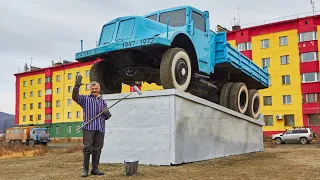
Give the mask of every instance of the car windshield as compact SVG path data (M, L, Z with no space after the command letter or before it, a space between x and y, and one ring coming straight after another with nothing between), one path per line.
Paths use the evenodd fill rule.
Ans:
M159 22L163 24L167 24L167 18L169 18L169 26L174 27L184 26L186 23L186 9L179 9L181 10L177 10L166 12L164 12L160 14Z

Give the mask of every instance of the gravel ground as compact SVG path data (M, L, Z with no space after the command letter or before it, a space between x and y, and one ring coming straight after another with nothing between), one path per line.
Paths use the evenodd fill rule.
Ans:
M260 179L273 180L278 179L282 180L287 178L294 179L320 179L320 147L312 145L297 145L292 148L280 145L275 148L266 148L264 152L254 153L211 160L175 166L149 166L139 165L138 171L138 175L133 177L126 177L124 174L124 168L123 164L103 164L99 167L105 172L105 176L90 176L85 179L178 179ZM69 179L81 179L82 154L79 147L76 152L60 149L54 149L44 155L36 157L26 158L0 160L0 179Z

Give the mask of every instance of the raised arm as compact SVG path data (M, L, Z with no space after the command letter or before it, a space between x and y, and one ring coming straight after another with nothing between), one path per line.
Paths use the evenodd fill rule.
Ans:
M79 95L79 91L80 87L81 86L83 85L81 81L82 81L82 76L80 75L78 76L76 76L75 86L74 86L72 94L72 99L76 102L82 107L84 107L85 101L85 96L83 95Z

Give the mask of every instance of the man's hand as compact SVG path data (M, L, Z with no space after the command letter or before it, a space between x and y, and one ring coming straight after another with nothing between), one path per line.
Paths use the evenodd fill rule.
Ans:
M80 87L80 86L84 85L82 82L82 76L80 75L78 76L76 76L75 85L76 86Z
M102 111L105 117L108 117L110 113L108 108L106 106L105 109L104 107Z

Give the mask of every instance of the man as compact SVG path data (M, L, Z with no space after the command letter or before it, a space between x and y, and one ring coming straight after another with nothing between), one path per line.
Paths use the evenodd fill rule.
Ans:
M81 81L82 81L82 76L80 75L76 77L75 84L72 95L72 99L76 102L82 107L84 115L84 123L90 120L98 114L103 110L104 113L102 114L85 126L83 128L83 146L84 144L83 152L84 156L82 177L86 177L88 176L90 156L92 153L92 166L91 175L105 175L98 168L100 157L102 147L103 149L105 126L105 120L110 119L111 115L107 107L107 103L103 100L100 94L100 87L99 83L94 81L90 83L90 89L91 95L79 95L79 88L83 85Z

